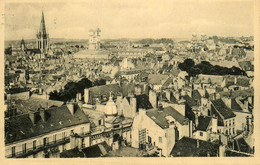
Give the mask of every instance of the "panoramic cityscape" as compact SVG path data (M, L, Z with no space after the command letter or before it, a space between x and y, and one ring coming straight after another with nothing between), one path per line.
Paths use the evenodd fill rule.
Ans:
M202 2L185 6L180 1L172 8L166 5L156 8L156 5L136 4L128 2L115 4L106 6L98 0L99 4L54 4L6 4L4 59L4 122L5 158L67 158L122 157L253 157L255 152L254 121L254 48L252 2ZM244 6L243 12L237 9L235 5ZM214 9L215 14L206 15ZM31 11L26 11L26 7L30 6ZM72 11L67 16L67 8ZM61 13L57 9L60 5ZM81 19L87 15L87 19Z

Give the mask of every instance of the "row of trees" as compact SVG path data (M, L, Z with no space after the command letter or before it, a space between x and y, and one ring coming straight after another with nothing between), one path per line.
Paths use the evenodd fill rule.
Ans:
M189 75L189 76L193 77L199 74L217 75L246 75L245 71L244 71L239 68L234 66L230 68L218 66L219 65L215 65L209 64L211 63L207 61L203 61L199 64L195 65L195 62L191 59L186 59L184 62L179 64L178 66L182 71L186 71Z
M152 44L157 43L155 44L163 43L170 44L168 43L172 44L175 42L171 39L166 38L156 39L146 38L148 39L142 39L137 42L137 43L144 44Z
M65 102L73 99L76 98L76 94L79 93L84 94L84 90L85 88L89 88L94 86L105 85L106 83L107 82L103 79L97 80L93 82L86 78L84 78L77 82L69 82L64 86L64 90L63 90L59 92L56 90L50 93L50 99L52 100L56 100L63 101Z

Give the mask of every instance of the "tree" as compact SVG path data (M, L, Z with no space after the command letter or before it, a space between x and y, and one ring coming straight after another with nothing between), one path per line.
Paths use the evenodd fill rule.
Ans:
M89 88L93 86L93 84L89 79L85 78L84 78L77 82L69 82L64 86L64 90L59 92L55 91L51 92L50 95L50 99L53 100L58 100L63 101L65 102L75 98L77 93L81 93L83 96L84 90L85 88Z
M104 79L98 79L100 80L95 80L93 84L95 86L105 85L106 84L106 80Z
M245 71L244 71L237 67L233 66L232 68L222 67L218 65L213 66L207 61L203 61L199 64L195 65L194 61L191 59L186 59L184 62L179 64L178 66L182 71L186 71L189 75L190 76L195 76L199 74L219 75L246 75Z

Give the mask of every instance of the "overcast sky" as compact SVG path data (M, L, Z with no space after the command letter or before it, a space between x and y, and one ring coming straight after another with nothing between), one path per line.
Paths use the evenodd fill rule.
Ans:
M177 1L161 0L144 0L140 1L132 0L108 0L104 1L98 0L92 0L94 1L66 3L5 3L5 39L8 40L25 38L30 39L35 38L36 33L40 25L41 15L41 11L44 10L46 25L50 38L61 38L84 39L88 39L89 29L99 27L101 31L102 38L159 38L163 37L176 38L184 38L191 37L192 33L200 34L204 33L209 36L215 35L226 36L248 36L253 35L254 9L253 1L248 0L240 1L206 1L196 1L181 0Z

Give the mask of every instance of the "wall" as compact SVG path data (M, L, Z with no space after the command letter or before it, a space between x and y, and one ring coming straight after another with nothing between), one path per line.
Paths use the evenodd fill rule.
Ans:
M209 139L209 133L204 131L196 131L193 135L194 138L196 139L205 140L203 141L208 141ZM203 134L201 137L201 132Z
M246 118L248 115L251 119L252 115L252 114L242 112L232 111L236 114L235 121L235 129L238 130L242 130L243 125L245 128L246 124Z

